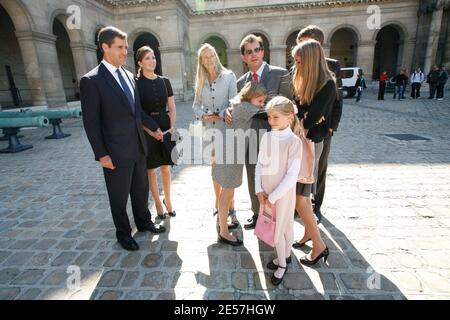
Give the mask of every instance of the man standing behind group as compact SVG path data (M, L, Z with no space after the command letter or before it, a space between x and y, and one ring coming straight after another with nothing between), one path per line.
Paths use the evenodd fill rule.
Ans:
M249 71L242 76L237 82L237 87L238 93L248 81L256 81L264 85L268 94L267 102L273 97L278 95L282 95L292 100L293 94L290 75L286 69L270 65L264 61L264 48L262 38L252 34L250 34L243 39L240 46L242 60L247 64ZM249 147L246 152L246 168L249 193L251 201L253 216L243 228L249 230L255 228L259 212L259 202L255 192L255 171L260 139L265 131L270 130L266 112L262 111L252 118L251 131ZM250 146L256 145L256 150Z
M325 191L326 178L328 162L332 137L334 133L338 128L342 113L343 105L342 97L339 93L339 98L335 100L330 117L325 120L329 131L328 135L323 142L323 150L319 161L317 186L314 195L314 212L318 220L319 224L322 218L321 207L323 202ZM324 34L321 28L311 24L300 31L297 37L297 44L298 44L309 39L313 39L319 42L323 47L324 39ZM342 89L342 83L340 66L338 60L327 58L326 60L330 71L334 73L336 77L336 82L339 89Z
M148 207L149 183L147 179L146 164L147 144L144 134L144 126L153 132L158 138L162 140L162 133L158 125L153 119L142 112L138 92L133 78L133 74L123 68L127 58L128 47L126 34L113 27L105 27L99 33L98 42L103 54L103 60L100 65L81 78L80 84L81 100L84 127L96 159L102 167L109 197L111 211L116 230L117 239L124 249L132 251L138 250L139 246L131 235L131 228L126 209L129 195L131 199L133 215L138 231L150 231L154 233L160 233L165 231L164 227L157 228L152 221Z

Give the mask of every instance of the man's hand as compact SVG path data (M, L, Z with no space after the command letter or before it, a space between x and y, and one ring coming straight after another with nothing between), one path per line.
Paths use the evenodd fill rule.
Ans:
M107 169L114 170L117 168L113 165L112 158L111 160L110 156L105 156L99 159L99 160L102 167Z
M230 125L231 123L232 125L232 119L233 121L232 114L233 109L234 108L230 107L225 110L224 119L226 123Z
M162 131L158 128L157 131L152 131L148 129L146 130L149 135L155 139L159 141L163 141L163 135L164 135Z

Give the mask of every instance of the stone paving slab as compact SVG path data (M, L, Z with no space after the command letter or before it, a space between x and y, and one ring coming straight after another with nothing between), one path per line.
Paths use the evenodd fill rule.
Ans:
M276 288L270 283L270 271L264 267L274 256L272 249L257 241L252 232L240 228L235 232L244 239L245 247L233 248L216 242L215 219L212 215L213 195L209 165L180 165L173 169L173 200L178 216L161 222L170 231L166 234L134 233L141 248L139 252L125 252L116 241L102 173L94 159L80 120L63 121L63 130L73 134L68 139L52 141L44 140L51 128L23 130L23 142L33 144L34 148L18 154L0 154L0 299L214 299L233 300L300 299L304 300L379 299L450 299L450 155L449 140L450 102L423 99L379 102L369 93L358 104L353 100L345 100L344 115L338 132L333 139L321 232L331 252L327 265L320 264L313 268L302 266L295 259L282 284ZM245 182L236 192L237 216L242 226L251 215ZM178 127L187 128L192 118L191 103L178 103ZM432 140L426 141L398 141L384 135L389 133L416 134ZM74 290L71 286L73 273L67 273L69 266L78 266L80 270L80 286ZM295 224L295 235L299 238L304 230L298 218ZM310 250L307 246L302 250L293 250L293 256L299 258ZM6 147L6 142L0 142L0 148Z

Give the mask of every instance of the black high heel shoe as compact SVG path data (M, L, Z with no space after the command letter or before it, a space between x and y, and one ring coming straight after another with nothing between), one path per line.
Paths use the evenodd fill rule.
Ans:
M282 277L281 278L277 278L274 273L271 278L271 281L273 285L278 286L282 281L284 277L287 272L287 266L288 268L287 264L286 267L278 266L278 268L285 269L286 269Z
M167 217L167 213L159 214L157 211L157 218L159 218L161 220L165 220Z
M302 243L300 242L294 242L292 246L293 248L297 249L301 248L306 245L307 242L312 240L311 239L311 238Z
M243 245L243 241L237 238L236 237L236 241L232 241L225 238L220 235L220 232L218 235L218 242L222 242L226 244L228 244L234 246L239 246Z
M300 263L304 265L311 266L317 264L317 262L319 262L321 258L324 258L324 263L326 263L329 253L329 252L328 248L324 248L326 249L321 253L313 260L309 260L306 256L300 259Z
M168 212L168 215L172 217L175 217L176 215L176 213L174 209L172 212ZM166 210L168 210L167 206L165 202L165 198L163 201L164 206L165 204Z
M266 265L268 269L273 270L277 270L277 269L279 266L274 263L273 260L271 261ZM290 264L292 261L291 255L290 257L286 258L286 264Z

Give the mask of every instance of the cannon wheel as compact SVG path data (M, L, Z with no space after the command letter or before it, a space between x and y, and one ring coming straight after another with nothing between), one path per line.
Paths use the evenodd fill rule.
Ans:
M31 145L24 145L20 143L19 138L16 134L21 130L18 128L4 128L3 131L5 135L8 139L9 144L7 148L3 149L0 150L0 153L15 153L24 151L33 148L33 146Z
M60 127L60 125L62 122L62 120L60 119L50 119L50 122L53 126L53 134L49 136L48 136L44 139L62 139L71 136L71 134L67 134L63 133Z

